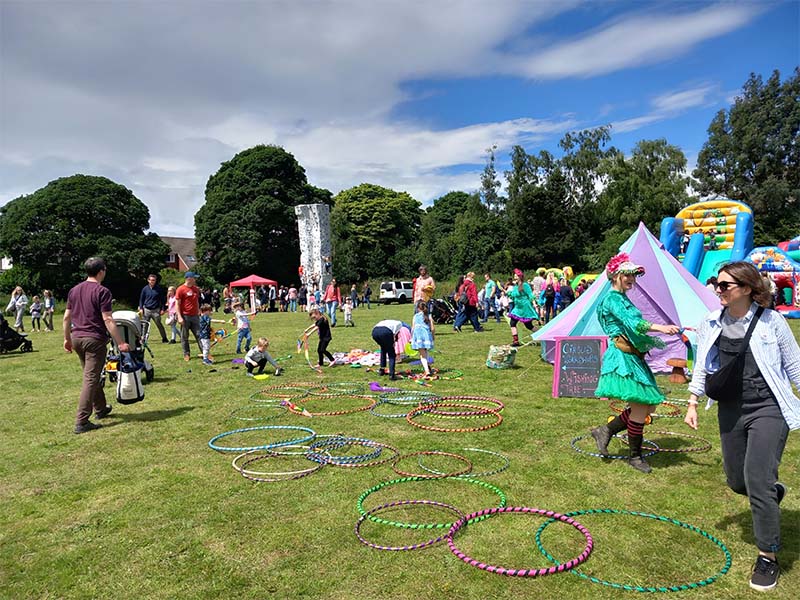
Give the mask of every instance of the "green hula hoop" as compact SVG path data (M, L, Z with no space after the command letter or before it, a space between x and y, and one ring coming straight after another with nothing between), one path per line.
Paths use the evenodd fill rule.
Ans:
M588 581L616 589L639 592L677 592L700 588L710 584L729 571L732 561L731 553L722 541L709 533L693 525L668 517L634 511L611 509L588 509L565 513L565 516L572 517L595 514L627 515L647 518L676 525L694 532L709 540L719 547L724 554L725 560L723 567L715 574L706 578L692 583L667 586L644 586L616 583L591 576L574 569L569 569L570 572ZM557 565L562 564L546 551L541 541L541 535L545 528L557 519L549 519L538 528L535 534L535 543L542 554L549 560Z
M450 529L456 522L444 523L413 523L387 520L369 513L364 507L364 502L369 495L381 489L397 484L417 481L430 482L435 481L439 482L450 481L467 482L485 488L498 496L500 501L497 507L502 508L506 506L507 500L505 493L498 487L486 482L461 476L463 477L434 479L423 477L404 477L380 483L365 491L358 498L357 507L359 514L376 523L409 529ZM490 513L470 520L468 523L475 523L490 517Z

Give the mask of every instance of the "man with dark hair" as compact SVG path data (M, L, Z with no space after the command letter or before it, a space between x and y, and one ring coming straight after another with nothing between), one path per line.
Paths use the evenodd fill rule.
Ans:
M72 353L73 349L78 356L83 370L83 383L80 396L74 432L80 434L100 428L99 424L89 421L93 409L97 419L107 418L113 408L106 403L101 377L106 358L106 343L109 335L115 340L120 352L127 352L131 349L124 341L112 317L112 293L101 284L106 275L106 264L102 258L93 257L86 260L84 266L87 276L86 280L72 288L68 293L66 309L63 318L64 342L63 346L66 352Z
M163 314L166 303L166 292L157 282L158 278L154 273L148 276L148 285L144 286L140 294L139 305L139 311L142 316L144 322L155 321L157 327L162 338L162 343L168 343L165 329L161 321L161 315Z
M185 361L190 361L189 332L192 332L202 353L202 346L200 346L200 291L196 284L196 274L188 270L185 274L185 283L176 289L176 313L177 321L181 326L181 341Z

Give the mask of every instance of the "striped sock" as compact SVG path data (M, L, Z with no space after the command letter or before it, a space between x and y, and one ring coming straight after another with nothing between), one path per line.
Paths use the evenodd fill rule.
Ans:
M644 429L644 423L638 423L628 419L627 427L628 435L632 437L635 436L642 436Z

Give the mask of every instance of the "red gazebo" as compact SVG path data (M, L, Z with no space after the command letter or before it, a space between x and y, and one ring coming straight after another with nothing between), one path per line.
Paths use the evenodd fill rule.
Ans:
M232 292L233 287L246 287L250 288L250 302L251 310L255 310L256 303L255 302L255 287L262 285L268 286L273 285L277 288L277 281L269 279L252 274L244 278L234 281L229 284L229 288Z

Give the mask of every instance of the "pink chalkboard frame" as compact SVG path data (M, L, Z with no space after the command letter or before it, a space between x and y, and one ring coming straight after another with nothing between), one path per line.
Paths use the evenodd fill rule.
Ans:
M561 355L560 350L562 342L566 340L591 340L593 339L600 340L601 362L608 345L608 336L555 336L555 350L554 348L555 358L553 376L552 391L551 393L553 398L558 398L558 381L560 369Z

